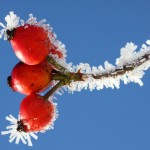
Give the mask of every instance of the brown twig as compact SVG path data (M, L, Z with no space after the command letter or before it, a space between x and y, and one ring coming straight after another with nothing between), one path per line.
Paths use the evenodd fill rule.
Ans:
M60 81L50 90L42 97L47 100L48 98L49 100L49 97L53 95L58 89L64 85L65 85L64 81L62 80Z
M117 68L113 71L108 73L106 73L99 75L93 75L91 76L95 79L98 79L110 77L117 77L117 76L125 74L127 71L131 71L135 69L135 67L137 67L141 65L147 61L150 60L150 54L146 54L140 58L136 61L130 64L127 64L121 67L122 68ZM143 61L141 60L146 59Z

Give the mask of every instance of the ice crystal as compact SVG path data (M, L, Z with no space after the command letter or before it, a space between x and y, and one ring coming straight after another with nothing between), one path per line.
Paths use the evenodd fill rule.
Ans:
M121 56L120 57L116 59L116 66L114 66L106 61L105 60L104 67L100 65L101 66L95 67L90 67L90 65L86 63L79 63L81 64L75 66L66 64L67 69L72 72L77 72L79 69L81 73L87 74L86 75L85 81L73 82L68 86L68 90L69 92L80 91L83 89L90 89L90 91L91 91L95 89L100 90L104 88L104 87L109 88L115 88L116 86L117 90L120 86L120 81L123 81L125 85L126 84L130 82L138 83L141 87L144 84L141 80L144 74L145 74L144 71L148 69L150 66L150 40L146 41L147 45L146 44L142 45L141 50L137 51L136 52L137 46L132 43L127 43L125 47L121 48L120 52ZM126 65L126 68L130 68L134 65L134 69L129 70L122 74L119 74L119 71L123 71L123 70ZM98 79L95 79L94 76L102 76ZM142 56L147 55L148 59L147 60ZM142 63L139 65L137 64Z
M0 23L0 27L1 26L6 29L11 30L14 28L16 28L19 24L19 17L15 14L14 13L12 10L9 14L9 16L8 14L5 18L5 20L7 24L6 26L2 23Z
M45 132L47 130L54 129L54 123L56 119L57 119L59 114L58 113L57 107L57 103L52 102L53 96L51 97L49 97L49 101L53 103L54 107L54 111L52 117L53 115L53 117L46 127L41 131L39 132Z
M21 131L17 131L18 123L18 121L20 121L19 117L20 118L19 116L18 119L15 118L11 115L7 116L6 115L6 120L8 120L9 121L11 125L10 125L6 127L7 131L2 131L1 134L3 135L10 134L9 139L10 144L12 142L16 139L15 144L19 144L20 140L24 143L22 144L28 144L28 146L33 146L32 144L31 137L37 140L38 136L34 133L33 132L29 132L29 133Z
M15 14L14 13L12 10L9 14L9 16L8 14L5 18L6 24L7 22L6 26L2 23L0 21L0 26L4 29L0 30L0 37L1 39L4 35L4 40L7 40L7 36L6 31L8 30L12 30L18 26L19 26L19 17Z

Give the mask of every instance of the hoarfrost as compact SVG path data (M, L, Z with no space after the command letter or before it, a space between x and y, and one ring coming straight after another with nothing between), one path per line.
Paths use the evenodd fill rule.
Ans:
M112 88L112 89L116 87L117 89L120 88L120 81L123 81L125 85L126 84L130 82L138 83L141 87L143 85L142 78L145 74L144 71L150 68L150 46L145 44L141 48L139 51L136 51L137 47L136 45L131 42L132 43L127 43L125 47L121 48L120 53L120 57L116 59L116 66L114 66L107 61L105 61L104 66L104 67L100 65L101 66L95 67L90 67L90 65L86 63L81 63L78 65L69 67L68 70L72 71L73 72L77 72L80 68L81 73L87 74L87 75L84 81L81 81L73 82L68 86L67 87L69 92L80 91L83 89L88 89L91 91L95 89L100 90L104 88L104 87L108 88ZM131 69L121 74L121 72L123 72L124 67L129 68ZM148 59L147 60L142 56L147 55ZM94 76L100 76L99 79L95 79ZM149 40L145 43L150 44L150 40ZM132 69L133 65L135 67ZM69 69L72 68L71 70Z
M15 144L19 144L19 143L21 140L23 144L28 144L28 146L33 146L31 139L31 137L37 140L38 138L38 137L35 133L31 132L27 133L28 132L23 132L17 131L18 123L19 119L20 121L20 115L17 120L16 118L15 118L11 115L7 116L6 115L6 120L8 120L9 121L11 125L6 127L7 130L6 131L2 131L1 134L3 135L10 134L9 139L9 141L10 143L14 141L15 139Z
M53 103L54 107L54 111L52 117L53 115L53 117L46 127L41 131L39 131L43 133L47 130L54 129L54 123L55 121L58 117L59 116L57 108L57 103L56 103L52 102L53 96L52 95L52 99L50 96L49 101L50 101Z

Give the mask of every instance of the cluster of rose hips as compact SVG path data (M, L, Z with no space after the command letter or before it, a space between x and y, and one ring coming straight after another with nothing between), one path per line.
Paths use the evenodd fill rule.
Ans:
M28 24L24 24L15 28L11 30L6 30L7 38L11 44L16 55L20 61L13 69L11 74L8 78L8 84L13 90L21 93L27 95L22 101L20 105L20 120L18 123L17 131L24 132L37 132L42 131L53 123L56 111L56 106L51 99L47 99L47 98L38 94L38 93L43 91L47 89L52 83L53 73L55 69L46 59L48 55L52 54L56 55L60 58L62 58L63 54L53 43L50 39L48 34L51 34L52 37L54 35L47 30L42 27L37 25Z

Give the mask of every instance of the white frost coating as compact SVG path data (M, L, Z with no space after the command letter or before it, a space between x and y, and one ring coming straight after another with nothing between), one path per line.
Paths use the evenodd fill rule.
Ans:
M5 22L6 20L7 24L6 28L10 30L12 30L12 29L17 27L19 24L19 22L20 18L15 14L14 14L13 10L11 13L10 11L10 14L5 17Z
M129 63L130 64L131 63L133 58L136 53L135 51L137 47L138 46L134 45L131 41L131 43L127 43L126 46L120 49L120 55L121 53L120 59L119 57L116 61L116 65L121 66L125 65L123 64L128 64Z
M1 134L3 135L10 134L9 139L10 144L12 142L16 139L15 144L19 144L20 140L24 143L22 144L28 144L28 146L33 146L31 141L31 137L32 137L37 140L38 138L37 134L36 136L35 133L31 132L30 133L22 132L17 131L17 129L18 123L16 123L20 120L19 118L21 117L18 117L18 119L15 118L11 115L7 116L6 115L6 120L7 120L9 121L11 125L6 127L7 131L2 131Z
M37 22L37 18L32 16L34 15L33 14L29 14L29 19L25 22L28 24L39 26L45 29L45 30L48 34L48 36L53 45L55 46L56 50L61 52L63 56L61 59L63 61L67 61L65 60L66 58L66 52L67 52L65 48L65 45L60 41L56 39L57 36L56 35L53 31L53 29L49 24L45 24L46 20L47 19L40 20L42 21ZM51 52L50 55L52 55ZM23 21L22 22L24 25Z
M59 116L57 108L57 103L55 103L52 101L53 97L54 96L50 97L49 96L49 101L53 104L54 108L53 118L51 120L45 128L41 131L39 131L43 133L47 130L54 129L54 123L55 121L58 117Z
M0 37L1 39L4 35L4 40L7 40L6 30L12 30L17 27L19 26L19 22L20 18L15 14L14 13L12 10L9 14L9 16L8 14L5 18L6 24L7 22L6 27L4 24L0 22L0 26L4 29L0 30Z
M9 14L9 16L8 14L5 18L6 24L7 22L6 26L2 23L0 21L0 26L4 28L5 29L12 30L12 29L17 27L19 24L19 17L15 14L14 13L12 10Z
M115 66L114 66L107 61L104 62L105 70L107 72L111 72L115 70Z
M67 65L66 60L67 59L58 58L58 56L53 54L50 54L50 56L51 56L55 59L57 63L66 68L70 71L71 71L75 70L71 67L75 67L71 64L73 63L68 63Z
M101 66L97 67L90 67L89 64L85 63L86 64L80 63L79 65L75 66L70 66L66 65L69 71L73 72L77 72L79 69L81 73L89 74L87 76L87 78L85 78L85 81L73 82L68 86L67 85L68 89L69 92L80 91L83 89L88 89L91 91L95 89L100 90L104 88L104 87L109 88L115 88L116 86L117 90L120 86L120 81L123 81L125 85L126 84L130 82L138 83L141 87L143 84L143 82L141 80L144 75L144 70L146 70L150 68L150 60L145 61L145 58L141 59L145 54L150 54L150 46L143 44L140 50L141 51L136 52L137 46L132 43L127 43L125 47L120 50L121 55L120 57L116 59L116 66L114 66L106 61L105 60L104 67ZM116 69L122 69L124 65L130 67L129 64L134 64L138 61L138 57L140 59L143 64L135 67L134 70L130 71L126 71L126 73L122 75L118 75L114 77L103 77L100 79L94 79L92 75L101 75L109 73L110 74L115 75L115 73L113 71ZM149 40L145 43L150 44L150 40Z
M146 42L149 46L150 44L150 40L147 40Z

